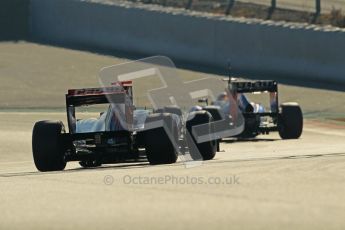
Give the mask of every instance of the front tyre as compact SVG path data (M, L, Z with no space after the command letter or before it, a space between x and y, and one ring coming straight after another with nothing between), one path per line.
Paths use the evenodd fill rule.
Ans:
M302 111L300 107L297 103L291 102L289 103L283 103L281 106L281 113L278 122L279 134L282 139L297 139L301 136L303 128L303 116Z
M60 121L40 121L35 123L33 130L32 139L32 148L34 161L35 165L38 170L43 172L48 171L59 171L65 169L66 163L64 158L65 150L65 145L62 139L62 133L65 133L65 129L63 123Z

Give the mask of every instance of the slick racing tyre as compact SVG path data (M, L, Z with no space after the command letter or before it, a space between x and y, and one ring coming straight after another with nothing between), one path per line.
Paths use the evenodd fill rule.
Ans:
M216 154L217 148L217 140L212 140L204 142L199 143L197 142L197 138L195 137L194 136L192 131L193 127L200 125L205 124L207 125L203 131L203 135L207 135L212 133L212 127L209 123L213 121L212 115L209 112L205 111L196 111L189 114L189 118L186 124L187 130L188 131L190 135L192 140L188 140L188 144L190 145L194 143L202 158L202 160L210 160L214 158ZM194 152L196 151L194 150L193 150L192 146L189 147L191 156L194 160L199 160L199 154Z
M173 119L173 115L169 113L156 113L148 116L145 122L144 140L147 157L150 164L168 164L175 163L178 157L178 150L176 150L178 139L178 130L176 121Z
M302 111L300 107L297 103L291 102L289 103L283 103L281 106L281 112L280 116L278 120L278 124L279 134L282 139L297 139L301 136L303 128L303 116Z
M64 157L65 149L65 145L62 140L61 134L66 132L63 123L60 121L39 121L34 125L32 137L32 148L34 161L36 168L40 171L57 171L65 169L66 163Z
M210 105L212 106L207 106L203 107L203 111L204 110L208 112L212 115L213 121L218 121L224 119L225 116L223 112L219 106L214 106Z

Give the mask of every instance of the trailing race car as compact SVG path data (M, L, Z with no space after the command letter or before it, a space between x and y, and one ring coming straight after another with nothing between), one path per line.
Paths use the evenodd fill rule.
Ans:
M69 132L66 133L64 125L61 121L39 121L34 125L32 137L32 147L34 162L39 171L50 171L63 170L69 161L78 161L82 167L96 167L106 163L115 163L125 159L137 159L141 148L145 149L146 155L150 164L166 164L175 163L179 154L185 154L189 152L193 159L208 160L214 158L217 148L217 140L212 140L201 142L196 140L196 136L186 134L192 132L193 127L200 125L206 125L206 132L212 132L211 122L213 118L211 114L205 110L190 112L185 119L179 107L173 106L162 108L157 111L136 109L133 103L132 81L116 82L112 87L77 89L70 89L66 95L66 105L68 126ZM108 110L102 112L98 118L77 119L76 114L77 107L99 104L109 104Z

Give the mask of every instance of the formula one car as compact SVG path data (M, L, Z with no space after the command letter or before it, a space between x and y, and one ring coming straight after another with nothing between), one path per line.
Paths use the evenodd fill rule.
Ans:
M303 128L303 115L300 106L294 102L282 103L279 107L278 100L278 85L276 81L270 80L265 80L249 81L234 79L229 76L227 90L223 93L212 103L214 105L205 107L203 109L208 111L216 118L220 119L218 107L226 116L234 116L231 112L231 106L238 106L245 120L245 124L243 132L236 137L243 138L252 138L260 134L268 134L273 131L278 131L281 138L284 139L296 139L301 136ZM265 93L269 94L270 102L270 108L268 112L261 104L250 102L246 96L244 96L247 94L258 94ZM233 101L227 99L229 98L234 98Z
M210 113L203 110L188 113L188 118L184 118L180 109L175 106L166 107L156 111L136 109L133 103L132 81L117 82L110 87L79 89L70 89L66 95L66 105L68 126L69 132L66 133L64 125L61 121L39 121L34 125L32 137L32 147L34 162L38 171L50 171L63 170L69 161L78 161L82 167L96 167L106 163L115 163L125 159L139 159L139 149L145 149L147 159L150 164L169 164L177 161L178 154L190 153L193 159L198 159L198 154L194 154L191 148L196 148L202 160L209 160L215 157L217 146L217 140L211 140L197 143L195 136L188 137L187 130L190 134L193 127L203 124L207 126L213 119ZM103 111L98 118L82 119L76 119L76 108L79 107L99 104L109 104L107 111Z

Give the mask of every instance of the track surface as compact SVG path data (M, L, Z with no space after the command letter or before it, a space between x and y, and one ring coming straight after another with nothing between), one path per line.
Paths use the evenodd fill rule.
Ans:
M62 172L40 173L34 167L31 154L31 133L34 122L43 119L52 119L65 120L65 114L60 112L43 112L26 108L38 98L42 99L42 106L60 107L61 92L69 83L77 85L81 77L90 78L94 75L88 72L92 67L107 65L121 60L109 57L30 44L2 44L0 57L7 62L1 60L0 72L1 90L7 89L11 96L18 95L21 101L13 100L6 94L2 93L0 101L3 110L0 114L0 229L133 229L300 229L344 229L345 197L345 127L340 123L329 122L326 118L343 115L343 93L321 90L305 89L303 94L297 94L299 87L283 86L282 90L288 99L294 99L305 105L311 119L305 120L305 130L301 139L281 141L276 134L260 137L252 141L236 141L229 139L222 143L221 150L213 161L204 162L200 167L186 168L183 163L161 166L149 166L145 160L114 165L106 165L97 169L81 169L77 163L69 163L66 170ZM330 103L309 104L317 95ZM189 76L197 73L181 71ZM17 60L23 65L15 65L13 60ZM6 95L11 103L6 107ZM319 114L323 119L314 119ZM92 80L83 82L91 85ZM37 85L46 88L41 91ZM70 78L59 78L66 75ZM53 86L59 89L52 90Z

